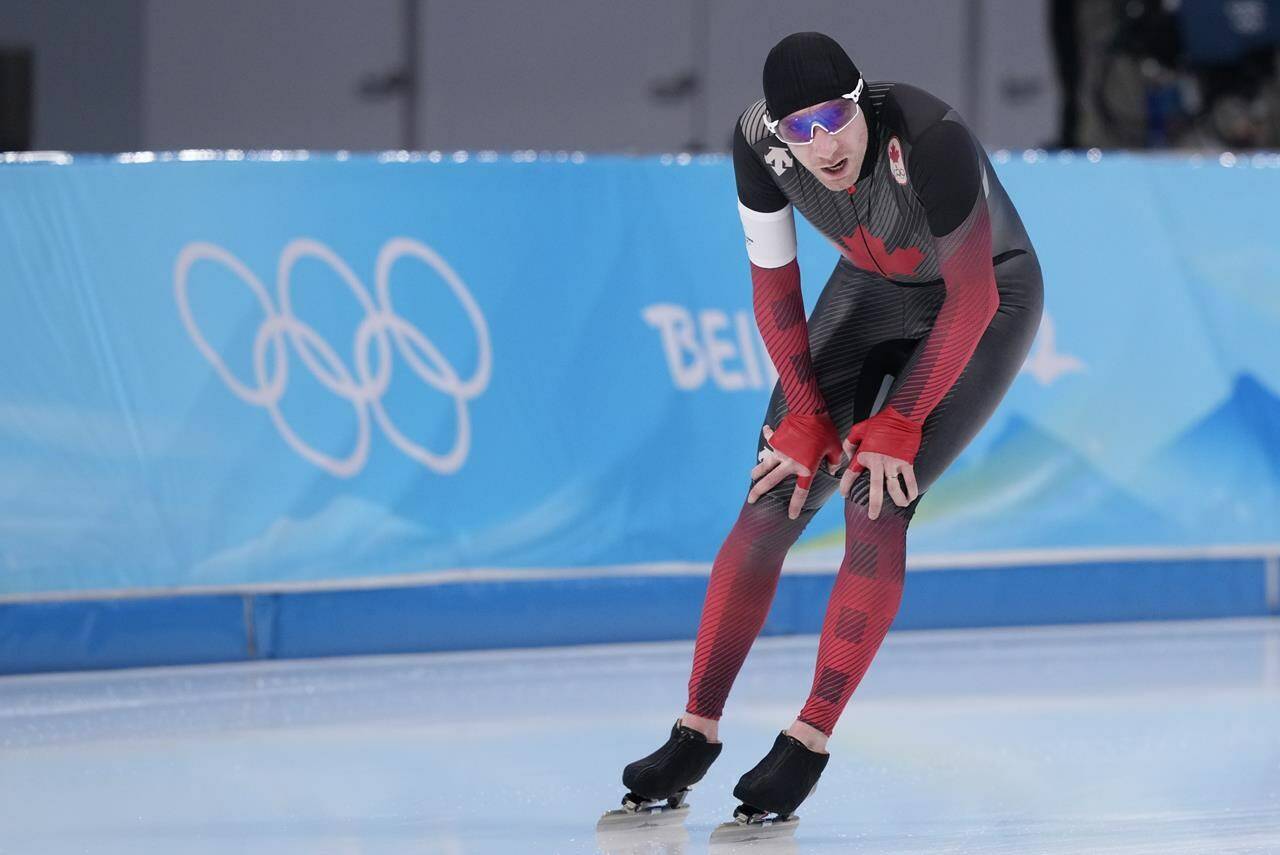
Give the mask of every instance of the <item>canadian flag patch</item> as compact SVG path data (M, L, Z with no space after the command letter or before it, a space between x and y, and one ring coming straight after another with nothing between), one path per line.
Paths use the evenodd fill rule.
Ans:
M899 139L895 136L890 138L887 149L890 170L893 177L900 185L906 185L908 181L908 176Z

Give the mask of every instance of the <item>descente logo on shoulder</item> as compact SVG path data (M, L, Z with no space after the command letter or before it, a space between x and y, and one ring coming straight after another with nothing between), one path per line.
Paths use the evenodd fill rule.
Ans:
M768 152L764 158L765 163L772 167L776 174L781 176L787 168L793 166L793 159L788 149L770 146Z

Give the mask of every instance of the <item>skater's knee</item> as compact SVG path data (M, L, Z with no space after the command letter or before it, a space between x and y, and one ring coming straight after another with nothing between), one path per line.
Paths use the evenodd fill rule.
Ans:
M767 514L779 514L784 517L788 516L791 501L797 486L797 477L788 476L761 495L749 507L755 507ZM808 494L802 507L802 520L819 510L836 490L840 479L832 475L824 469L820 469L813 478ZM748 489L748 497L756 481Z
M875 583L861 590L860 596L868 600L875 598L874 611L881 613L896 613L904 580L905 566L907 520L883 510L875 520L868 519L866 507L850 503L846 508L845 550L840 575L852 582L866 580Z
M845 514L848 525L895 528L908 526L924 493L925 487L921 486L921 492L905 506L898 505L884 484L881 488L881 498L879 512L874 520L870 518L871 492L870 471L863 470L855 480L845 504Z

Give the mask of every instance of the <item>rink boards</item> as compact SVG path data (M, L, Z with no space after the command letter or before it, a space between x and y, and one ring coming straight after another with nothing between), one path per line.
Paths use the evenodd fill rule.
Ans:
M724 156L588 157L570 152L333 154L198 151L111 157L25 156L0 163L0 275L8 301L0 326L0 672L282 657L691 638L708 569L741 504L774 374L755 328L730 163ZM898 629L1273 614L1280 599L1280 304L1271 201L1280 193L1280 155L1197 157L993 152L993 168L1020 210L1045 272L1045 317L1031 353L998 410L922 502L909 531L910 576ZM840 501L818 512L793 550L766 633L816 632L844 542ZM811 307L838 254L803 222L799 234L805 298Z
M699 616L707 576L693 568L657 568L651 574L624 571L572 578L458 582L358 589L194 594L0 604L0 660L6 673L278 658L690 639ZM1085 561L911 570L894 630L1271 615L1280 614L1280 562L1275 551L1221 555L1096 558ZM816 633L820 628L833 573L784 572L763 635Z

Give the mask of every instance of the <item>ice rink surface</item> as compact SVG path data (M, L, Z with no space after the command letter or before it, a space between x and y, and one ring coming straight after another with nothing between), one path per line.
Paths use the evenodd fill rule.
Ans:
M690 650L688 643L302 661L0 678L0 853L472 853L707 852L709 834L733 809L732 785L792 719L808 693L816 638L759 641L731 697L722 726L725 751L691 797L690 817L672 833L597 842L594 822L621 799L621 766L660 745L683 704ZM1280 619L892 633L831 740L832 758L791 842L738 847L746 853L1280 853Z

